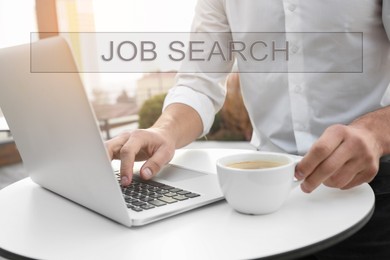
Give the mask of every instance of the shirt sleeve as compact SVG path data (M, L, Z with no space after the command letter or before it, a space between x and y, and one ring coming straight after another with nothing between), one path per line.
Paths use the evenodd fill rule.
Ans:
M380 105L383 107L390 106L390 84L389 84L386 89L384 93L380 102Z
M385 30L389 39L390 39L390 0L384 0L382 4L382 19Z
M382 21L388 38L390 41L390 0L384 0L382 4ZM390 104L390 84L389 84L381 100L380 106L381 105L382 107L389 106Z
M176 78L176 85L169 91L165 100L163 110L172 103L180 103L185 104L195 109L200 116L203 124L203 131L202 136L208 133L212 125L215 114L222 106L224 102L226 94L225 83L227 75L231 71L234 61L228 60L222 62L208 61L200 62L184 59ZM224 0L199 0L196 7L191 32L190 41L199 41L200 38L207 48L204 49L210 49L210 44L217 42L225 44L224 49L231 38L230 29L225 11L225 4ZM196 55L209 55L206 52ZM189 56L187 51L187 57Z

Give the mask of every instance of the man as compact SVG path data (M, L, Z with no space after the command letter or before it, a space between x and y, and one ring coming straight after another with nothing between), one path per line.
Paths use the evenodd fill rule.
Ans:
M270 0L247 1L225 0L199 0L192 28L194 32L221 33L232 32L229 37L246 41L250 38L250 32L285 32L285 38L289 40L289 53L292 57L283 71L272 71L268 73L254 73L241 59L238 63L244 100L247 107L254 130L252 142L258 149L299 154L304 156L296 168L296 177L304 180L301 187L304 192L310 193L321 184L340 189L349 189L358 185L371 182L377 197L376 211L370 223L357 235L335 247L320 253L320 257L334 259L390 259L389 201L390 172L378 172L381 157L390 154L390 46L383 23L386 19L388 1L372 0L300 0ZM179 73L176 85L167 96L162 115L152 128L125 133L107 142L107 147L111 157L121 159L122 185L128 185L131 181L134 160L147 160L141 170L141 177L150 179L173 158L175 148L179 148L206 134L212 123L214 113L221 107L224 100L225 91L221 83L227 75L222 73L205 73ZM337 60L337 46L356 51L348 52L346 56ZM233 62L216 63L215 68L228 72ZM356 71L354 66L360 63L361 71ZM311 54L320 55L311 61ZM311 70L312 65L317 69Z

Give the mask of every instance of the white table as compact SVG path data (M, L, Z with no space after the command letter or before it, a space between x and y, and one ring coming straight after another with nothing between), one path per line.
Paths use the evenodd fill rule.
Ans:
M334 244L353 234L367 222L372 214L375 200L373 192L368 184L346 191L327 188L322 186L310 195L302 193L300 189L295 189L282 209L270 215L256 216L243 215L232 210L225 201L220 202L157 222L143 227L127 228L64 199L40 187L27 178L0 191L0 255L7 257L47 259L170 259L219 259L288 258L306 255ZM181 159L173 161L178 164L184 163L188 166L214 171L213 161L221 155L240 151L236 150L209 149L180 151L190 158L196 156L197 159L186 162ZM199 164L199 157L204 164Z

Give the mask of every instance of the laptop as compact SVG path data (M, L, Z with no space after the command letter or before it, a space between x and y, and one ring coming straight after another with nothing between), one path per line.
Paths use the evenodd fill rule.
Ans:
M66 40L61 37L54 37L27 44L0 50L0 106L4 114L22 158L24 165L32 180L44 188L128 227L143 225L223 199L218 183L216 174L191 170L171 164L167 166L150 182L145 182L139 179L126 189L119 184L117 175L114 171L100 133L98 124L82 84L75 62Z

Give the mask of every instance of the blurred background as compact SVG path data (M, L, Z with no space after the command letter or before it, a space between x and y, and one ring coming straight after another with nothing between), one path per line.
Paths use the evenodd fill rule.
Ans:
M62 35L68 40L80 71L94 60L97 55L90 54L95 43L82 41L77 34L70 34L65 32L189 32L191 25L197 0L110 0L0 0L0 48L4 48L27 43L51 36ZM109 139L124 131L151 126L161 113L163 100L167 92L175 83L175 71L167 71L163 68L155 67L144 73L81 73L81 77L93 107L104 139ZM246 141L250 139L252 131L251 125L241 98L239 79L238 73L231 73L226 83L228 94L224 107L216 116L213 128L203 140ZM0 169L0 187L6 171L12 171L14 176L16 169L13 165L20 165L21 160L1 110L0 103L0 167L8 166Z

